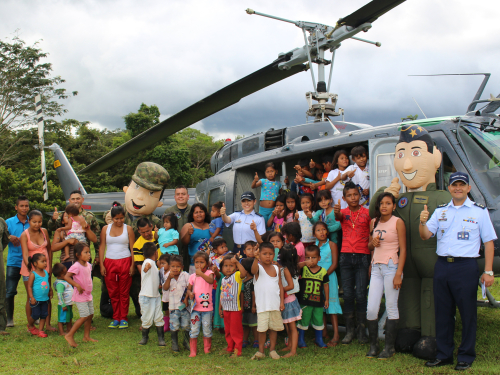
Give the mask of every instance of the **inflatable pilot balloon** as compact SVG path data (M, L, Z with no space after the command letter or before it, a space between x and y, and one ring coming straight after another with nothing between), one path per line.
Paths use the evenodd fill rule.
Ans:
M394 166L400 179L407 189L407 193L399 194L400 186L396 177L388 188L382 187L372 197L370 207L370 214L373 218L378 195L384 191L392 193L396 198L396 204L395 215L404 220L406 226L407 258L404 266L402 287L399 297L399 327L396 344L396 350L406 352L413 352L414 356L426 359L435 359L436 346L435 341L435 325L433 283L434 266L437 259L435 237L425 242L419 236L419 221L420 213L426 204L431 216L437 206L449 202L451 197L448 191L437 190L435 178L436 172L441 164L442 156L440 152L435 146L430 135L423 127L416 125L402 125L400 132L400 137L395 150Z
M140 237L137 226L137 221L141 218L148 218L152 224L158 228L162 227L160 219L153 212L164 204L161 200L164 189L169 179L169 175L166 169L160 165L152 162L143 162L137 166L129 185L124 187L125 197L124 207L125 213L125 223L133 228L136 240ZM140 308L138 297L141 286L141 275L136 271L132 278L132 284L130 290L130 295L134 304L136 314L140 316ZM112 317L112 310L107 289L103 281L100 307L102 316L108 317ZM109 211L103 215L107 224L112 223L110 212Z

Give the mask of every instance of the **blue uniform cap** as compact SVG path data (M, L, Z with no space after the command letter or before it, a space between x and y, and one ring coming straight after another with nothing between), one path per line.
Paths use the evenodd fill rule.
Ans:
M256 198L252 191L246 191L248 192L244 192L241 196L241 201L246 200L256 200Z
M461 181L467 184L468 186L469 182L469 177L467 173L461 172L455 172L450 175L449 182L450 185L457 181Z

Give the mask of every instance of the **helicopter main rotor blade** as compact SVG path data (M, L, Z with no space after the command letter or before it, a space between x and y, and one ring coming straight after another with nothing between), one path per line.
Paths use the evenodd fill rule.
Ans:
M286 54L265 67L227 86L190 106L140 134L81 170L79 173L98 173L143 150L187 127L213 114L238 102L243 98L266 87L307 69L306 65L302 64L294 66L287 70L279 70L277 65L290 57Z
M345 17L340 19L337 23L339 25L345 25L350 26L356 28L364 23L371 23L379 17L397 6L407 0L374 0L357 10L351 14Z

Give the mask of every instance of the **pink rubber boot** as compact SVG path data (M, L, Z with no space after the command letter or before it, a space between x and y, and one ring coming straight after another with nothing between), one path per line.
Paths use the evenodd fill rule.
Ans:
M164 332L166 332L170 331L169 324L169 316L164 316L164 318L163 319L165 324L164 325Z

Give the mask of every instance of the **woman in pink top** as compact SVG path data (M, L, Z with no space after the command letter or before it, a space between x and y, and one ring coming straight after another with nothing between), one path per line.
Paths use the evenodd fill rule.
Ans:
M52 271L52 254L50 244L47 239L49 238L48 231L44 228L42 228L43 217L41 212L37 210L33 210L28 214L29 226L30 227L23 232L20 238L23 260L20 273L23 277L23 281L25 285L27 293L26 312L28 323L28 331L34 334L35 326L29 324L31 313L31 308L29 303L28 282L30 273L27 266L28 264L28 257L32 256L37 253L41 253L44 254L47 260L47 266L45 270L49 273L49 287L51 284L50 279L50 275ZM56 329L50 325L51 309L51 304L49 299L48 314L46 321L48 331L56 331Z
M404 221L392 215L395 208L395 198L391 193L385 192L378 197L376 205L376 217L370 223L369 249L373 252L367 312L367 323L369 332L370 348L366 356L372 358L378 354L378 314L382 297L385 290L386 308L388 318L386 323L385 348L378 358L387 359L395 354L394 345L399 317L398 306L398 297L402 282L402 273L406 257L406 231Z

